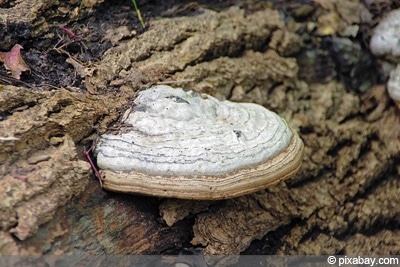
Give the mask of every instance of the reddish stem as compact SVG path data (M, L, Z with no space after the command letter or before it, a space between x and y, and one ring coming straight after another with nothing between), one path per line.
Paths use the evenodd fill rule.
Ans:
M73 32L73 31L63 26L60 26L60 29L64 31L68 34L70 35L70 39L74 39L79 37L78 35Z
M85 147L84 150L83 154L88 160L94 172L96 177L97 177L100 183L101 187L103 187L101 176L94 163L91 157L90 158L90 153L94 148L96 144L96 141L93 141L91 146L87 151Z

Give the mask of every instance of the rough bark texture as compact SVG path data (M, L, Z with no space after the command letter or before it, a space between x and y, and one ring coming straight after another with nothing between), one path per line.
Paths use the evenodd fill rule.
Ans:
M310 84L298 79L299 67L295 59L290 56L301 48L301 37L286 27L278 12L267 9L247 14L236 6L220 12L204 9L195 17L179 17L153 20L148 30L138 38L129 39L108 51L97 67L98 71L86 81L93 94L73 93L62 88L45 93L19 87L3 86L0 91L0 254L60 254L77 251L104 254L175 253L190 242L194 245L203 247L206 254L237 254L247 249L253 240L260 239L269 250L255 248L248 253L304 254L400 254L399 218L400 186L398 163L400 142L399 112L388 98L384 86L376 86L366 93L347 91L342 83L334 81ZM97 132L102 133L123 114L139 88L152 83L168 81L178 86L236 101L256 102L276 111L298 130L305 144L305 157L300 172L292 179L261 192L225 201L209 202L166 200L104 192L90 175L90 166L81 155L81 145L94 138ZM169 226L165 225L158 214L159 204L162 215Z

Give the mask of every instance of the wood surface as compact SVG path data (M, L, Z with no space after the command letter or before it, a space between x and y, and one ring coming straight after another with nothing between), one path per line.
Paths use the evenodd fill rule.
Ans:
M72 92L62 88L49 91L35 91L29 88L3 85L0 91L0 252L4 255L51 254L61 255L72 252L103 254L145 254L178 253L184 249L202 248L205 254L237 254L241 252L256 254L400 254L399 212L400 206L399 153L400 113L388 97L384 85L376 85L364 93L346 88L341 81L310 82L299 79L300 64L293 55L301 49L301 36L285 24L278 12L267 8L247 13L238 6L217 11L201 9L197 18L183 16L153 19L143 35L122 41L103 56L94 75L86 78L86 86L92 94ZM238 101L259 103L278 113L300 134L305 146L305 157L299 173L293 178L260 192L228 200L211 202L172 200L113 193L102 190L82 153L83 145L88 148L97 135L110 130L121 117L138 91L152 84L166 81L187 88Z

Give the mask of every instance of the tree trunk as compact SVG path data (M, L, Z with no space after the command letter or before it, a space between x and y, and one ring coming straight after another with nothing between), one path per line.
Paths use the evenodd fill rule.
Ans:
M62 88L50 91L37 91L27 88L4 85L0 91L0 254L62 254L76 251L101 254L145 254L178 253L184 248L203 247L205 254L222 255L245 253L256 254L399 254L400 183L398 166L400 133L399 112L387 96L384 86L377 85L365 93L345 89L345 85L338 81L315 83L299 80L299 65L293 55L302 49L301 37L285 24L277 11L266 8L247 13L238 7L232 7L218 12L198 7L196 16L153 19L147 31L138 37L125 40L106 52L93 75L85 75L87 93L72 92ZM164 83L236 101L258 103L280 114L299 133L305 144L305 154L302 168L295 177L261 192L224 201L187 201L126 195L103 191L92 173L90 165L82 155L84 145L88 148L91 140L108 131L118 122L138 91L156 83Z

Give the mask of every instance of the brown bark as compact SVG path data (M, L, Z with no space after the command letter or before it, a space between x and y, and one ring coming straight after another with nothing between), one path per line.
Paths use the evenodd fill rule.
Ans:
M96 95L75 93L62 89L46 92L39 92L19 87L5 86L0 90L0 197L0 254L61 253L76 251L105 254L127 254L176 252L191 239L192 244L204 247L205 254L237 254L245 250L257 238L269 243L265 236L275 232L281 238L269 252L280 254L399 254L399 188L398 169L400 123L399 113L387 96L383 86L376 86L365 94L346 91L341 83L333 81L322 84L308 84L298 79L298 64L291 54L300 49L300 37L286 27L276 11L266 9L245 15L243 10L236 7L219 12L204 9L197 19L182 17L153 20L150 29L139 37L127 40L107 52L94 75L87 78L87 86ZM95 137L97 128L101 134L122 115L139 88L154 83L167 81L178 86L238 101L250 101L264 105L282 115L291 126L298 130L305 144L305 158L300 172L292 179L260 192L226 201L208 202L169 200L162 202L160 209L168 226L161 222L158 213L159 199L103 192L90 174L90 166L80 155L80 146ZM194 226L192 219L180 220L190 214L195 218Z

